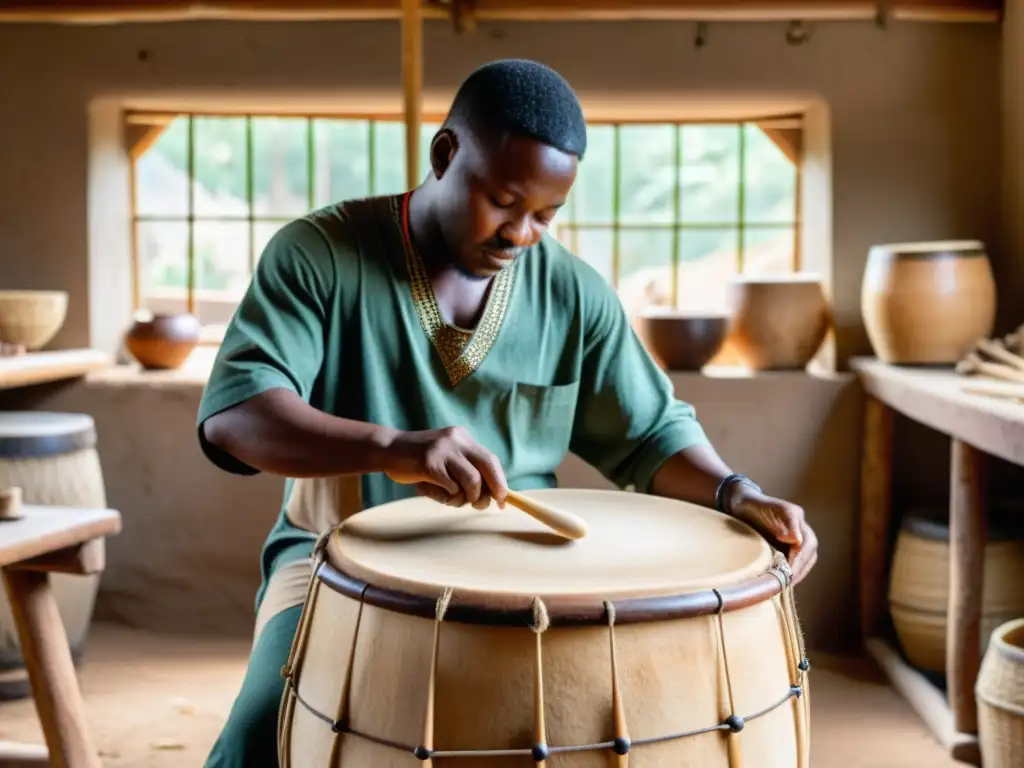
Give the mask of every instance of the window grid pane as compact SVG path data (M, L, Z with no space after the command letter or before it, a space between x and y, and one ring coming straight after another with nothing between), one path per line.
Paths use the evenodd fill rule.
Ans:
M187 113L172 120L161 137L134 164L137 176L133 201L134 266L145 295L184 291L187 310L197 314L197 299L230 302L237 299L239 280L250 278L263 248L278 229L304 212L344 198L395 193L405 189L403 120L318 117L213 117ZM800 171L769 133L754 122L718 124L668 123L656 124L609 123L591 126L591 150L553 234L570 250L599 269L617 290L624 279L648 272L668 287L663 299L674 306L687 305L693 289L681 290L681 271L710 258L721 272L730 258L734 273L779 273L795 269ZM146 266L146 244L139 240L160 225L180 225L185 236L185 274ZM167 183L168 174L177 174L188 191L184 213L160 197L158 185ZM429 171L429 142L438 125L423 123L421 172ZM240 272L239 252L247 254L245 271ZM185 286L161 285L162 275Z

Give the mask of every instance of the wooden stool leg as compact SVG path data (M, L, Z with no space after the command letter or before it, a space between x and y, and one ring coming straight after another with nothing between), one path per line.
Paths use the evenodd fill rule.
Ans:
M101 762L89 734L82 700L66 634L50 584L48 576L45 572L12 569L4 569L3 576L12 614L18 629L21 649L39 717L54 768L101 768Z

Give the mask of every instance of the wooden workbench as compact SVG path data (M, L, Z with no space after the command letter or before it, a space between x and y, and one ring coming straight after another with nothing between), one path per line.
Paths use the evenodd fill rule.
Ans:
M987 538L987 462L993 456L1024 467L1024 404L963 392L967 380L951 371L889 366L874 359L861 358L850 361L866 392L861 485L859 548L859 607L862 638L866 648L955 759L980 765L974 685L980 664L980 617L983 579L983 555ZM895 412L951 437L950 516L950 585L947 626L946 694L907 664L884 635L892 524L893 425Z
M45 738L46 747L0 742L0 765L49 765L58 768L100 768L101 762L87 725L84 708L66 634L49 581L49 573L91 574L101 572L105 564L105 537L120 533L121 517L116 510L21 505L22 519L0 521L0 565L37 711Z

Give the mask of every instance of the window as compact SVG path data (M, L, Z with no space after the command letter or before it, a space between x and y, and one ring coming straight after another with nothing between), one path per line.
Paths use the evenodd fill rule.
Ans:
M767 122L597 125L590 127L588 153L565 211L556 220L556 234L572 251L596 267L616 287L627 309L634 310L646 303L661 303L699 311L723 309L728 279L737 274L777 274L798 270L799 119Z
M135 305L157 312L189 311L197 315L215 341L244 292L261 251L278 227L307 211L347 197L394 193L405 190L404 123L398 118L161 115L133 113L128 116L132 162ZM763 122L655 124L596 124L591 127L589 151L568 204L555 220L553 234L607 277L630 310L650 301L697 309L714 308L724 302L726 279L739 272L779 273L798 269L799 120ZM423 121L421 174L427 173L427 147L440 121Z

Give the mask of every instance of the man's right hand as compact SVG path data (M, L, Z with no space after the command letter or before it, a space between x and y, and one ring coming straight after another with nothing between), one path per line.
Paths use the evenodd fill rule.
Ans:
M463 427L448 427L434 430L397 432L384 449L386 475L398 483L417 486L419 492L441 503L453 506L471 505L479 509L485 509L493 499L501 508L505 504L507 484L502 467L496 456L473 440Z

